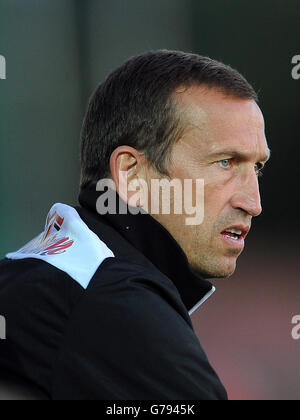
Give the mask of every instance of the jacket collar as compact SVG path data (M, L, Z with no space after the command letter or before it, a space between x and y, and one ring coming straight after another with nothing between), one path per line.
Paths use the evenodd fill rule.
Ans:
M134 215L127 211L127 214L119 214L118 205L116 214L97 215L103 220L103 218L116 230L132 245L142 253L145 257L174 283L190 315L216 290L211 283L193 272L188 262L186 255L180 246L165 228L148 213L139 213ZM81 190L79 197L79 202L81 206L97 213L96 206L96 202L103 192L96 191L95 186ZM117 193L117 205L119 198L122 203L128 210L128 207Z

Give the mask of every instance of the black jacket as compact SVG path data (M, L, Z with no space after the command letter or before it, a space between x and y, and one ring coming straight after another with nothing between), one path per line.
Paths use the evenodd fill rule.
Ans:
M8 254L6 259L0 262L0 314L6 318L7 339L0 341L0 368L20 375L39 385L52 399L185 400L227 399L226 392L208 361L193 330L190 315L214 290L211 284L193 273L181 248L164 227L148 214L107 215L101 216L96 212L96 201L99 195L95 190L87 189L82 191L79 199L81 206L74 208L58 204L50 210L43 234L16 253Z

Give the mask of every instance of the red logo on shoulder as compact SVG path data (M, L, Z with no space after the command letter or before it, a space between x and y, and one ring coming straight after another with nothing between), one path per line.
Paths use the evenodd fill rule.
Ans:
M49 255L58 255L66 252L67 249L71 247L75 242L69 238L61 233L61 232L65 219L60 216L55 210L54 213L50 214L47 219L45 230L41 235L31 242L23 247L19 252L23 254L36 254L44 256Z
M41 246L46 246L47 247L41 250L40 255L55 255L64 253L69 248L73 245L74 241L69 239L69 237L63 237L58 234L62 227L64 222L64 218L60 217L56 211L53 214L49 215L47 220L45 233L41 241Z

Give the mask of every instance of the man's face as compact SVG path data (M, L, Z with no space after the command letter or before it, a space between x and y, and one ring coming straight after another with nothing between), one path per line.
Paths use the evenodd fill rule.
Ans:
M193 269L206 277L228 277L235 271L237 259L244 247L244 239L250 229L252 218L262 212L258 181L258 173L270 155L264 132L264 121L261 111L254 101L225 96L215 89L206 89L202 87L193 87L185 90L178 90L174 96L184 111L187 127L179 141L174 145L169 173L171 179L181 179L182 185L185 179L204 179L204 220L202 224L187 226L186 221L187 214L153 215L171 234L183 249ZM233 232L225 232L233 229Z

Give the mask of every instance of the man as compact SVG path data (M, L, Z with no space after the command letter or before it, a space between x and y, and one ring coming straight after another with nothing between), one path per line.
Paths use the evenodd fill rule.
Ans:
M0 308L7 321L7 338L0 357L1 367L25 377L40 387L53 399L190 399L199 400L228 398L226 392L203 351L193 329L190 316L215 290L208 278L231 276L234 271L253 217L261 213L258 177L270 154L264 132L264 122L254 90L238 72L219 62L193 54L162 50L133 57L109 75L96 91L91 99L83 126L81 153L82 170L80 206L74 208L58 203L50 210L43 233L20 250L9 254L0 265ZM162 180L168 181L174 194L158 194Z

